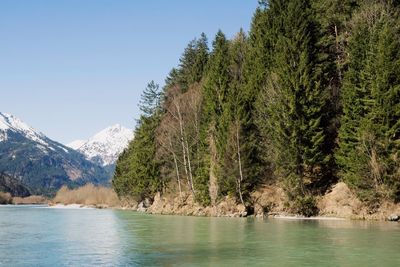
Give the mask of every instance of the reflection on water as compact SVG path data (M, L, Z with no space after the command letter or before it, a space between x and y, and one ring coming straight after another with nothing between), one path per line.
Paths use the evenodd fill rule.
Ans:
M308 221L217 218L204 218L169 216L155 216L126 211L98 210L62 210L28 207L0 207L0 266L160 266L383 266L400 266L400 258L397 253L400 242L400 223L385 223L353 221Z

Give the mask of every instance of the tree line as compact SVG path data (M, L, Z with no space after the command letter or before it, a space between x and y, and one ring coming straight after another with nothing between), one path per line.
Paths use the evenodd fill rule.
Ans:
M310 215L316 212L315 196L322 194L339 180L346 182L362 200L374 206L382 200L400 201L400 32L399 1L391 0L263 0L255 11L249 33L239 30L234 38L228 39L222 31L218 31L209 49L206 34L189 42L180 59L180 64L170 72L163 87L151 82L143 92L140 106L142 114L136 126L134 139L118 160L112 184L120 197L151 198L156 192L191 193L200 204L209 205L228 195L247 206L252 206L250 193L265 184L278 184L284 188L288 198L288 208L294 212Z

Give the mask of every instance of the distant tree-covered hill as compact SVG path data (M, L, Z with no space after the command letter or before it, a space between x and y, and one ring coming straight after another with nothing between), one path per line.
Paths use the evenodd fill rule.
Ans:
M19 197L26 197L30 195L31 195L29 189L16 179L3 173L0 173L0 192L6 193L10 193L12 195L10 196Z

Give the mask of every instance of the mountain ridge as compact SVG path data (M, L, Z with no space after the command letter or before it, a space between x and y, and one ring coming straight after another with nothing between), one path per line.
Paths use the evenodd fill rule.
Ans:
M104 168L86 159L84 155L77 151L51 139L27 124L15 116L5 113L0 113L0 172L15 178L30 189L32 194L52 194L62 186L67 185L72 187L83 185L87 183L100 184L109 184L110 174Z
M86 140L76 140L65 145L76 150L80 152L86 156L90 160L104 167L107 166L114 165L119 156L133 138L133 130L122 126L120 124L116 124L100 131L88 139Z

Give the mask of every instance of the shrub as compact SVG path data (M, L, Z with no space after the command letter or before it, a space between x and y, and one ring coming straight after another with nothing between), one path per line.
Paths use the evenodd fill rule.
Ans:
M10 193L8 193L0 192L0 204L11 204L12 202L12 197Z
M69 204L78 204L92 206L104 206L113 207L120 206L120 202L117 195L114 190L110 188L94 186L93 184L87 184L87 185L74 189L70 189L64 185L58 192L53 200L54 203Z
M291 211L297 214L303 215L307 217L316 216L319 212L319 210L316 204L316 199L312 196L302 196L304 197L298 196L294 201L291 206Z

